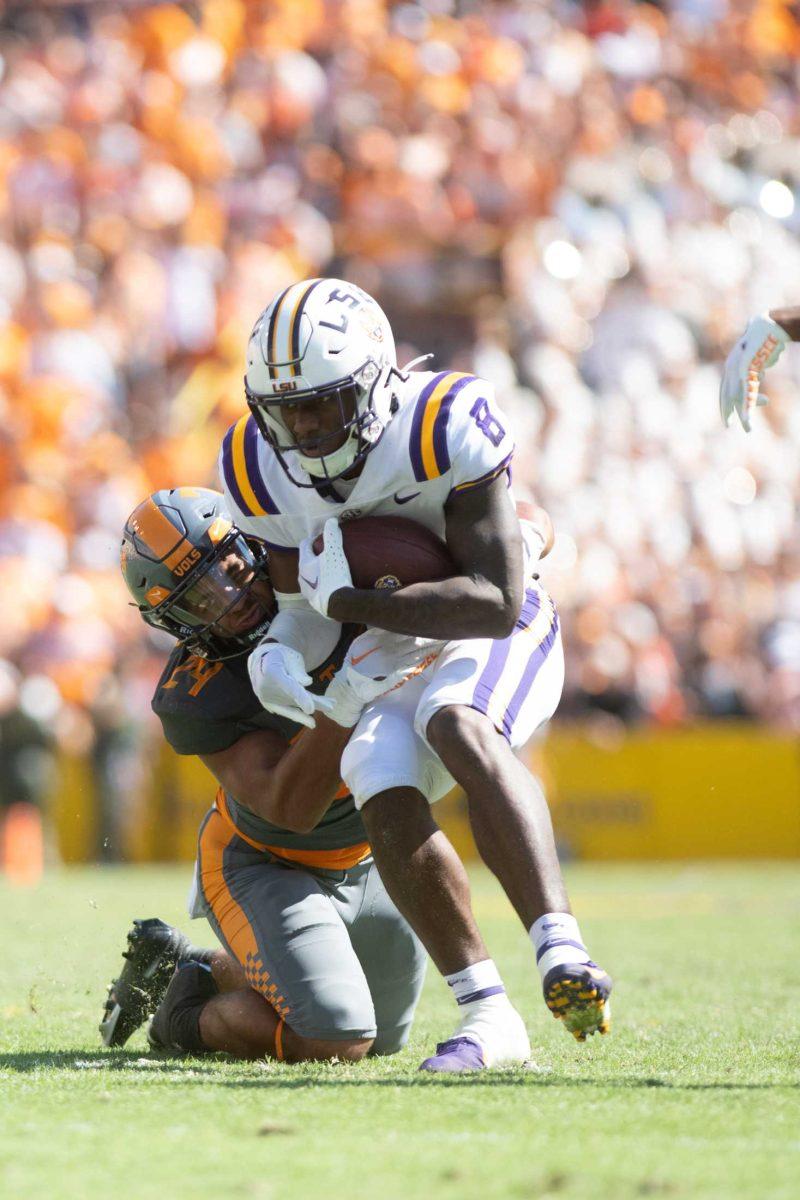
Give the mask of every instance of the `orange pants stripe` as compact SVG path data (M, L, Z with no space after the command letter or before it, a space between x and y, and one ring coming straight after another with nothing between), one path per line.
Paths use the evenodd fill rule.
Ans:
M271 981L260 954L255 934L244 911L232 895L224 877L224 852L237 835L224 821L219 812L212 810L201 831L198 850L199 872L202 891L232 951L243 968L249 984L270 1002L281 1018L286 1018L290 1011L282 996L277 996L277 986Z

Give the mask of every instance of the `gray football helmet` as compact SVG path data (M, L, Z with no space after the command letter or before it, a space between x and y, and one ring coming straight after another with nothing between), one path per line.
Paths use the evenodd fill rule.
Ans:
M244 536L234 524L221 494L207 488L183 487L158 490L136 507L125 524L121 549L121 567L124 580L146 624L166 631L185 644L191 652L213 662L247 653L263 638L277 608L269 581L266 548L256 539Z

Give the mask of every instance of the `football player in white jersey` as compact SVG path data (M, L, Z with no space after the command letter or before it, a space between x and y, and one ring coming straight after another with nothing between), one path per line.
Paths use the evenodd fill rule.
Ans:
M398 371L391 328L378 304L359 288L337 279L315 279L290 286L274 298L257 322L250 339L245 384L249 411L225 435L220 462L222 481L241 528L264 539L271 548L270 567L280 609L265 641L250 655L250 679L265 708L311 725L318 700L308 692L308 670L324 658L339 635L339 622L352 622L436 640L441 648L415 679L366 709L342 757L342 775L360 807L376 861L389 894L420 937L453 992L462 1017L456 1033L422 1064L426 1070L455 1072L526 1060L530 1048L524 1024L510 1002L472 916L466 871L431 815L430 805L458 782L467 796L472 829L481 856L499 879L533 943L548 1007L578 1039L609 1029L610 977L591 960L569 907L545 798L513 752L556 710L563 683L563 655L555 607L534 576L536 563L553 536L545 513L522 530L508 488L513 439L488 382L463 373ZM382 513L407 516L443 536L460 573L446 581L387 591L354 589L342 545L338 520ZM315 556L311 541L324 531L324 550Z
M744 332L726 358L720 392L720 404L721 414L727 426L735 412L746 432L750 432L752 408L768 404L768 398L760 391L765 370L774 365L789 342L800 340L800 307L771 310L751 318Z

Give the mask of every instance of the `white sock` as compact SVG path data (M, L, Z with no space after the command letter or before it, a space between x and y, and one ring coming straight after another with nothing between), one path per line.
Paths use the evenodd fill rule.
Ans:
M506 1062L522 1062L530 1057L530 1045L526 1029L521 1017L512 1006L506 994L502 992L483 999L470 1002L460 1007L461 1020L454 1037L469 1037L481 1046L485 1065L491 1066Z
M574 916L568 913L548 913L540 917L530 928L529 935L536 951L537 963L542 980L553 967L567 963L583 963L591 961L581 936L578 924Z
M458 1005L463 1006L495 996L505 995L505 989L501 978L493 960L487 959L466 967L452 974L443 976L451 989Z

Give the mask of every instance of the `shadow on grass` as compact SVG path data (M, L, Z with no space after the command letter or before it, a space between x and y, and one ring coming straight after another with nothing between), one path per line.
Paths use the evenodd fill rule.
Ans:
M374 1074L374 1062L366 1066L360 1078L358 1066L323 1066L324 1074L309 1074L307 1066L297 1065L297 1077L292 1077L291 1068L277 1069L255 1063L241 1065L258 1074L230 1078L218 1068L235 1062L222 1054L208 1057L164 1057L122 1050L107 1051L29 1051L16 1053L0 1053L0 1069L20 1074L42 1071L64 1071L129 1072L155 1078L168 1075L170 1083L179 1082L234 1088L285 1090L352 1087L386 1087L403 1088L471 1086L555 1088L560 1087L587 1087L621 1089L650 1089L677 1092L740 1092L800 1089L800 1082L740 1082L732 1081L680 1082L645 1075L593 1076L570 1077L524 1069L492 1072L480 1075L443 1076L419 1073L414 1067L381 1075Z
M214 1056L210 1061L199 1058L159 1056L142 1052L120 1050L100 1051L83 1050L67 1051L54 1051L47 1050L12 1053L0 1053L0 1069L24 1074L44 1070L130 1071L154 1074L183 1070L210 1075L215 1075L214 1063L228 1061L224 1056Z

